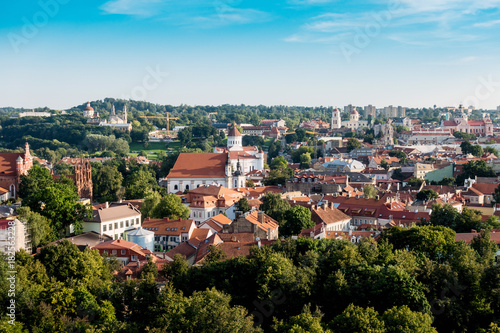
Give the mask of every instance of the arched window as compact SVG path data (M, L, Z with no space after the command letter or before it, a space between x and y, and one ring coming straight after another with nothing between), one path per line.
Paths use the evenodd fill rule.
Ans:
M11 196L14 197L15 197L16 193L15 185L13 184L11 184L9 188Z
M189 190L189 185L186 185L185 188L187 190Z
M174 190L178 190L178 185L174 185Z

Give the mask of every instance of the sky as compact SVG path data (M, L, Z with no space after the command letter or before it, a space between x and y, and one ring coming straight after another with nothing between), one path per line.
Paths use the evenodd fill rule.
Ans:
M162 104L215 105L227 104L325 106L341 107L348 104L363 106L371 104L379 108L390 105L417 107L472 105L477 108L496 109L500 104L500 0L369 0L365 1L315 0L252 1L240 0L112 0L108 1L86 0L20 0L2 2L0 14L0 107L45 107L64 109L90 101L108 97L141 100Z

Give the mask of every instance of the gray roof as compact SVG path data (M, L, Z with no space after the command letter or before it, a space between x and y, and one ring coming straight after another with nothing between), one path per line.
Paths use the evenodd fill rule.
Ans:
M143 236L154 235L155 233L151 231L143 229L144 228L140 227L138 228L128 232L127 233L128 236Z

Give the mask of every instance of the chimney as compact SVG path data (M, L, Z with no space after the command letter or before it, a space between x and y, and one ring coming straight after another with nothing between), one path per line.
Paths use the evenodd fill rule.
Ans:
M258 237L256 238L257 244L257 245L260 249L261 247L261 242L260 237Z
M258 214L258 221L263 224L264 222L265 224L265 213L263 211L259 211Z
M109 202L106 201L105 206L105 208L109 208Z

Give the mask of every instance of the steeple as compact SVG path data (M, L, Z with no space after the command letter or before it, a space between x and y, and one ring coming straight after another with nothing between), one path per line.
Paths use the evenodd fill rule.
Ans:
M126 104L124 104L123 109L123 117L124 123L127 123L127 109Z
M115 107L113 103L111 111L111 116L115 116L116 115L115 111Z

